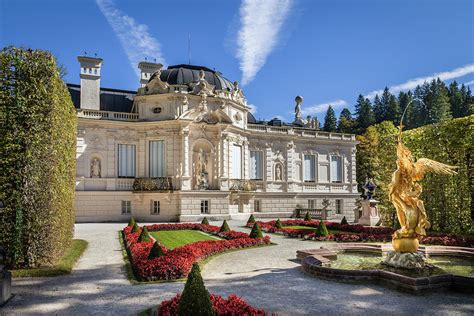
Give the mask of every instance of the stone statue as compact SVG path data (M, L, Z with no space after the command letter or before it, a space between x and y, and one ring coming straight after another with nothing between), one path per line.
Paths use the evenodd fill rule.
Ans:
M100 160L97 158L93 158L90 165L90 177L93 178L101 178L101 171Z
M275 180L278 181L282 181L282 169L281 164L276 164L275 169Z
M295 103L296 102L294 113L295 111L295 121L301 120L302 116L301 109L301 103L303 102L303 98L301 96L297 96L295 99Z
M422 192L422 188L419 183L427 172L434 172L439 174L452 175L456 174L456 167L448 165L425 158L420 158L415 163L411 152L402 142L402 124L400 124L397 148L397 169L392 176L392 181L389 187L389 198L395 207L401 228L394 233L392 238L392 242L395 252L409 253L415 253L419 245L417 237L426 235L426 229L430 227L427 217L423 202L419 197Z
M207 189L209 186L209 181L207 169L208 160L207 155L203 150L201 147L197 155L197 163L194 164L195 174L196 184L195 189L201 190L203 189Z

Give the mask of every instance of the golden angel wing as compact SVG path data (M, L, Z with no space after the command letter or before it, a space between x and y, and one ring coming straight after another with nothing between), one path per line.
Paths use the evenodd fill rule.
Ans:
M458 173L454 170L458 167L445 164L432 160L425 158L421 158L417 160L414 166L415 168L415 172L417 180L421 180L423 178L424 174L428 172L432 172L440 174L453 175Z

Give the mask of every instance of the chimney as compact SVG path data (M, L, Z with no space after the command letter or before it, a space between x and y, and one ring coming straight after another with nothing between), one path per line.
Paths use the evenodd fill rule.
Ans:
M78 56L78 60L80 63L80 83L81 87L80 98L80 109L87 109L100 110L100 74L102 62L103 60L100 58L94 58L86 56Z
M163 67L163 65L159 63L153 63L145 61L143 61L138 64L138 68L139 68L141 72L140 77L140 81L141 87L144 87L148 82L152 74L159 70Z

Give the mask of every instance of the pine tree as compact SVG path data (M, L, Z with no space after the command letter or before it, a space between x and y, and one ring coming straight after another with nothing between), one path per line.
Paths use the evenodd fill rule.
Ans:
M156 240L152 247L148 256L148 260L149 258L150 260L164 255L164 253L161 247L157 241Z
M382 103L378 94L377 93L374 99L373 106L374 117L375 119L374 123L377 124L383 121L385 117L384 109L383 108Z
M134 217L131 217L129 221L127 226L134 226L135 225L135 221Z
M450 106L449 102L449 98L447 89L443 82L438 78L437 80L433 79L429 85L429 91L426 97L427 115L427 119L426 124L431 124L446 120L451 118Z
M256 222L255 218L254 218L253 214L251 214L247 222L247 226L248 224L252 224Z
M208 217L204 217L201 223L203 225L209 225L209 222L207 218Z
M412 102L413 98L411 91L408 91L408 93L404 93L403 91L399 93L398 97L398 101L400 109L400 118L401 120L401 115L405 112L405 117L404 115L403 120L404 130L413 128L414 127L413 116L413 104L409 104ZM400 122L399 121L396 125L397 126L398 126ZM406 109L407 105L409 107Z
M329 233L325 224L323 220L321 220L315 232L315 235L319 237L321 236L325 236L329 235Z
M354 131L354 124L355 124L351 113L349 109L345 108L341 111L338 123L337 131L341 133L353 133Z
M209 316L216 315L209 293L204 284L198 263L194 263L188 277L178 305L177 314L180 316Z
M258 223L255 223L249 235L250 238L263 238L263 235L259 226Z
M387 120L393 121L392 122L397 126L399 125L400 117L401 116L399 104L397 99L394 95L390 95L387 111Z
M323 130L327 132L335 132L337 129L337 119L334 111L331 105L330 105L326 113L325 118Z
M385 87L380 100L381 102L381 122L384 121L388 120L392 121L392 117L389 117L390 113L390 102L392 95L390 92L388 87Z
M345 216L344 216L341 221L341 225L348 225L348 222Z
M275 224L275 228L281 229L283 226L279 218L278 218Z
M133 226L132 231L134 233L140 232L140 229L137 223L135 222Z
M356 124L357 132L359 133L363 133L367 127L371 126L374 122L374 115L372 109L371 104L369 99L365 98L361 95L360 94L357 100L357 104L355 105L356 115Z
M146 227L147 226L143 226L143 228L139 236L138 241L141 242L147 242L151 241L151 236L150 236Z
M220 232L225 232L230 231L230 228L226 220L224 220L222 225L219 231Z
M309 211L307 212L306 213L304 219L304 221L311 221L312 219Z

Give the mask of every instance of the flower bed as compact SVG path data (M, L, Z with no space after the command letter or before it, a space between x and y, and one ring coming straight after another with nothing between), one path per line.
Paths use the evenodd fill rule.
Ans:
M147 259L154 242L138 242L140 232L132 232L132 226L128 226L123 229L123 234L124 242L136 277L141 281L168 280L173 280L186 277L190 270L193 263L201 260L213 255L227 251L237 249L270 244L270 237L258 238L250 238L248 234L240 232L232 231L223 232L219 233L219 227L215 226L198 224L157 224L145 226L148 231L165 230L198 230L224 238L224 240L219 240L201 241L189 244L170 250L160 245L165 255L151 259Z
M314 220L307 221L299 219L282 221L283 228L276 228L276 221L260 222L256 222L264 232L281 234L289 237L320 241L355 242L390 242L392 239L393 229L389 227L371 227L354 224L353 225L330 222L325 222L326 227L331 230L340 232L330 234L326 236L316 236L314 230L297 229L285 228L285 226L298 226L317 227L320 221ZM423 244L468 247L474 247L474 236L466 236L436 233L429 233L429 235L420 238L420 242ZM251 227L254 225L249 223L246 227Z
M257 309L249 305L241 298L235 295L231 295L226 299L218 295L212 294L211 293L210 298L217 315L242 315L263 316L268 314L262 309ZM160 307L158 314L160 316L170 316L177 315L177 311L180 298L181 294L177 294L175 297L167 301L163 301Z

